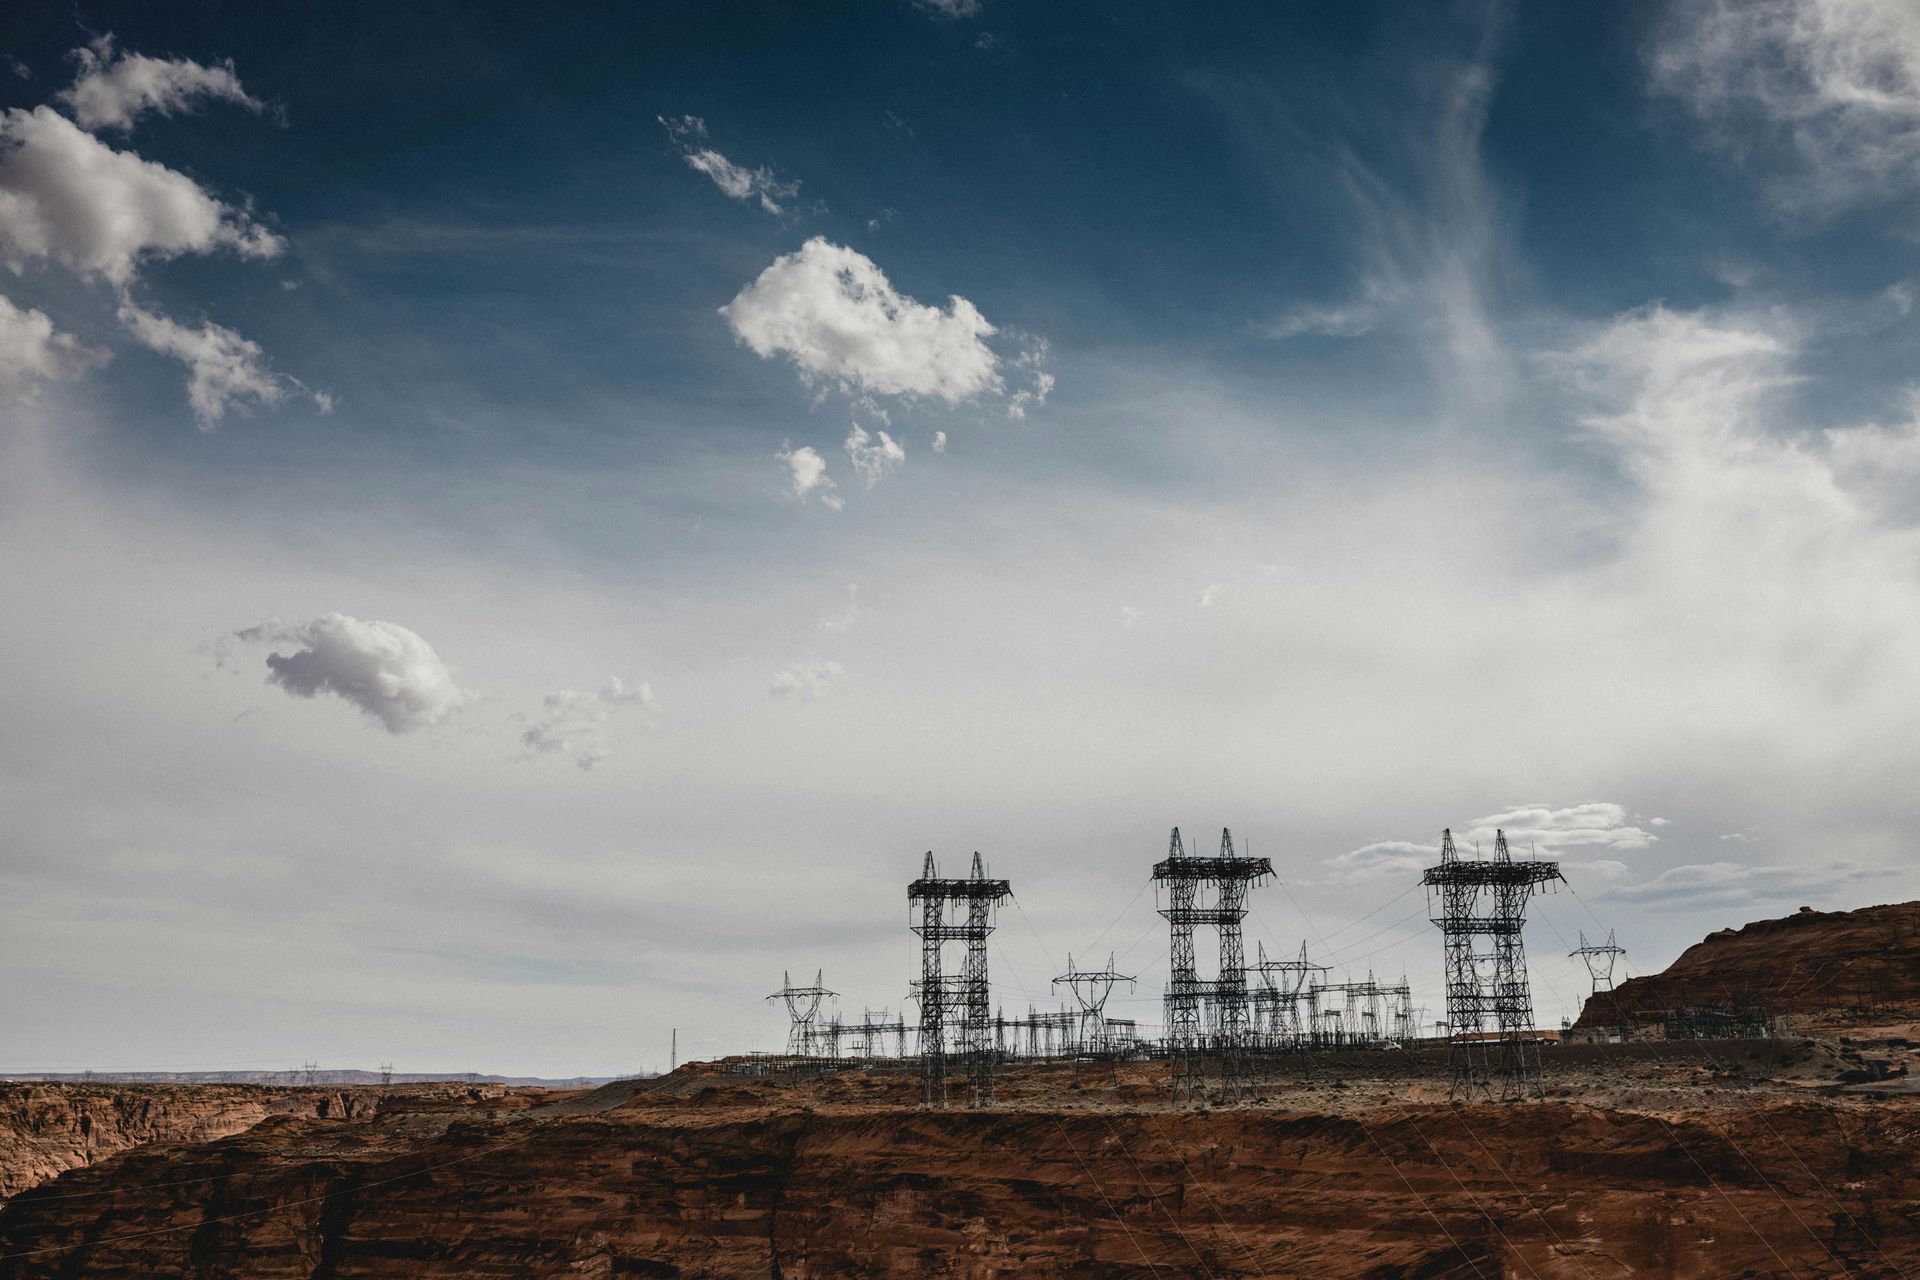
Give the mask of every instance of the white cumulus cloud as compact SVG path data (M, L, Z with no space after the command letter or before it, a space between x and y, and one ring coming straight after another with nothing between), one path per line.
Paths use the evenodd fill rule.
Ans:
M827 464L819 452L810 446L791 447L785 443L777 456L788 470L788 491L793 498L803 501L816 496L824 505L836 510L841 509L843 502L833 491L836 486L827 473Z
M781 255L721 310L736 337L762 358L786 355L808 384L829 384L853 393L932 397L951 404L1004 390L997 357L984 340L997 331L970 301L955 294L944 308L925 305L894 289L878 265L857 251L815 236L793 253Z
M230 249L246 257L271 258L283 250L283 241L241 212L212 197L189 177L130 152L116 151L46 106L31 110L11 109L0 115L0 262L17 271L36 261L50 260L82 276L125 285L144 261Z
M92 131L104 128L130 129L138 116L151 111L170 116L205 99L226 101L259 113L265 105L245 92L230 62L207 66L183 58L161 59L119 51L109 33L73 53L79 69L74 84L58 95L82 128Z
M421 636L398 624L329 613L299 624L276 619L233 633L241 641L293 648L290 653L272 652L267 656L268 680L296 697L311 698L330 693L352 704L396 735L436 724L470 701L473 696L459 686L447 666Z
M106 351L85 345L71 335L57 330L49 317L39 310L20 308L0 294L0 401L29 397L43 380L75 378L105 363L109 357Z
M845 449L856 472L862 479L866 489L870 491L890 470L904 462L906 457L904 450L885 430L879 430L876 437L855 423L845 441Z

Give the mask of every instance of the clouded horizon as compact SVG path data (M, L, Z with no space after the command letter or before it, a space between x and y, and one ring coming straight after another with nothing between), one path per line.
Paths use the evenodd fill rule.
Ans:
M926 848L957 869L976 848L1016 890L989 957L1001 1004L1051 1003L1069 952L1141 975L1113 1011L1156 1022L1167 947L1147 878L1173 824L1204 846L1225 826L1280 873L1252 895L1248 937L1358 976L1411 977L1419 1004L1438 1010L1440 945L1415 884L1444 827L1562 859L1569 889L1539 901L1527 937L1543 1019L1573 1013L1585 988L1574 939L1614 929L1633 973L1655 971L1712 928L1912 897L1920 742L1920 316L1920 17L1895 0L1676 0L1605 7L1235 6L1201 19L1152 6L878 1L829 8L665 6L532 17L505 5L223 17L206 8L28 6L0 27L0 579L8 587L0 904L12 1070L330 1066L598 1075L664 1066L671 1027L687 1057L780 1045L779 975L821 970L846 1011L901 1007L919 959L903 896Z

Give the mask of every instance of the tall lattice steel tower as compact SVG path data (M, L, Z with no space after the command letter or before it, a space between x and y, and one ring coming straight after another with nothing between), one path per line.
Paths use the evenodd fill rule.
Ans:
M816 1055L819 1041L817 1019L822 1001L839 994L823 988L823 971L817 971L815 983L811 986L795 987L789 974L783 971L783 989L766 997L768 1001L783 1000L790 1015L790 1028L787 1046L788 1054L795 1057Z
M970 1084L970 1104L978 1107L991 1098L994 1049L987 961L987 940L994 927L994 909L1011 896L1009 881L988 879L980 854L974 852L970 876L964 879L940 879L931 850L926 854L921 877L908 885L909 905L919 904L919 921L910 927L922 939L922 974L918 988L925 1104L944 1107L948 1099L947 1066L950 1055L964 1061ZM967 944L960 975L943 974L943 943L955 939Z
M1165 997L1168 1046L1173 1062L1174 1096L1190 1102L1202 1093L1200 1057L1209 1047L1221 1053L1226 1094L1237 1097L1246 1081L1244 1057L1250 1037L1242 925L1247 887L1273 875L1268 859L1237 856L1229 830L1223 828L1217 857L1188 857L1177 827L1172 830L1167 858L1155 865L1152 879L1168 887L1168 905L1159 911L1170 924L1170 978ZM1213 925L1218 933L1219 956L1217 977L1209 982L1198 977L1193 937L1195 925Z
M1449 828L1442 833L1441 861L1423 872L1430 918L1442 931L1445 956L1449 1041L1450 1097L1471 1100L1496 1096L1508 1099L1540 1094L1540 1060L1522 939L1526 902L1537 888L1564 879L1557 864L1546 860L1513 860L1503 831L1497 832L1493 859L1461 859ZM1475 951L1475 939L1485 939L1489 950ZM1493 1040L1487 1038L1491 1018Z

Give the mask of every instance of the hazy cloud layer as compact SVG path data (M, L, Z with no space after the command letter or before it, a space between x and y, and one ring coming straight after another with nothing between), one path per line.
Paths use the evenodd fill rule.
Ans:
M224 101L259 113L265 106L245 92L230 62L209 67L183 58L160 59L118 50L110 33L73 53L79 70L75 82L57 96L82 128L92 131L104 128L129 129L140 115L150 112L170 115L186 110L205 100Z
M1886 878L1889 872L1841 860L1791 866L1759 866L1728 861L1670 866L1644 882L1602 889L1596 896L1605 900L1629 903L1640 909L1671 912L1716 908L1739 908L1757 918L1762 912L1776 912L1786 905L1810 897L1829 902L1836 889L1859 882Z
M792 698L811 701L822 696L845 675L844 668L834 660L802 660L791 663L774 673L770 687L770 695L778 699Z
M267 655L268 680L296 697L314 698L327 693L341 698L382 724L392 734L406 733L439 723L472 699L457 683L448 667L422 637L401 625L375 620L362 620L338 613L328 613L301 624L273 620L233 633L241 641L276 646L294 646L293 652Z

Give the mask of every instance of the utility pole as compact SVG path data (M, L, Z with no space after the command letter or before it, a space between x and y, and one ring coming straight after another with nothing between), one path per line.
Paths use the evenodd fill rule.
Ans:
M677 1069L677 1026L671 1031L670 1072Z

